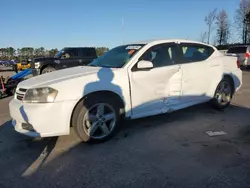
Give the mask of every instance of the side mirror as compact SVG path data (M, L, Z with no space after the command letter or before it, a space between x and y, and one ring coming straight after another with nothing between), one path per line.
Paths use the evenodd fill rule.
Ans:
M137 67L139 69L152 69L153 67L153 63L149 61L142 60L138 62Z

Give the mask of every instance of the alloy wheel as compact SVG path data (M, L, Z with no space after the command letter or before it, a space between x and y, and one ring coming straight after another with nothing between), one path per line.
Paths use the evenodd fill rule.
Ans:
M218 87L216 92L215 97L217 101L220 105L224 105L228 104L231 100L232 94L232 89L230 84L226 81L222 81Z
M83 121L83 129L88 136L95 139L101 139L109 135L113 130L115 126L116 122L116 116L115 109L110 105L106 103L98 103L89 108L89 109L84 116Z

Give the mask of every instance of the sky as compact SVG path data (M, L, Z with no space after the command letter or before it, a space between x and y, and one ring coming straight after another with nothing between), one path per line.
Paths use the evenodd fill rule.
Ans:
M0 0L1 19L0 30L0 48L11 46L15 48L28 47L35 47L56 48L60 49L67 46L103 46L111 48L126 43L151 39L187 38L191 40L199 40L201 32L205 32L207 28L204 22L204 17L215 8L219 10L224 9L228 14L232 22L240 0ZM235 37L233 31L233 38Z

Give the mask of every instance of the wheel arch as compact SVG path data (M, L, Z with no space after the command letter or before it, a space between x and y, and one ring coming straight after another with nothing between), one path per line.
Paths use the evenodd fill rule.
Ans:
M55 65L54 65L50 63L48 64L46 64L42 65L41 69L40 70L40 74L41 74L43 70L47 67L51 66L51 67L55 68Z
M230 81L231 85L233 88L233 95L235 91L235 83L232 75L228 74L224 74L223 77L223 79L228 79Z
M229 73L225 73L223 74L215 80L212 84L210 88L210 90L208 94L209 97L212 98L213 98L217 87L218 87L218 85L221 81L221 80L225 79L225 78L229 80L232 85L233 89L233 95L235 92L235 83L233 77L234 76Z
M124 112L125 107L125 103L121 96L115 92L113 91L105 90L101 90L103 91L96 91L88 93L81 98L76 104L73 109L72 113L71 114L70 123L70 127L72 127L75 122L74 122L76 119L76 113L75 113L77 109L77 108L82 101L92 96L100 95L103 96L112 98L117 101L117 103L119 106L121 110L120 109L120 113L122 116L123 118L125 115L125 110Z

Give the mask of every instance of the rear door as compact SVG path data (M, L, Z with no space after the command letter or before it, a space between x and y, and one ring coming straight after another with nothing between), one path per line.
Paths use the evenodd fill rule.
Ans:
M182 102L188 103L191 102L197 102L206 100L208 98L207 93L209 89L212 82L212 78L213 74L216 74L216 71L212 71L219 68L219 62L215 61L210 61L209 58L214 51L214 49L208 46L200 44L190 43L180 43L179 48L182 59L181 58L182 82Z
M79 61L79 64L82 65L86 65L90 63L95 59L97 58L95 49L93 48L82 48L81 51L81 57Z

